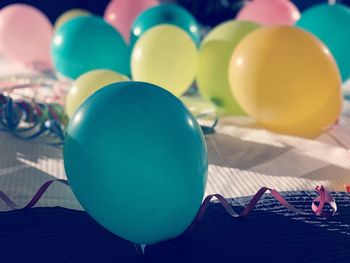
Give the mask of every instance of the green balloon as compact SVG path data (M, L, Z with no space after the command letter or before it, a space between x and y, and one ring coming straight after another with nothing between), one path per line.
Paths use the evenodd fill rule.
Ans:
M54 36L51 48L53 63L57 71L67 77L74 79L89 71L97 69L108 69L116 71L125 75L130 75L130 50L119 33L110 25L101 18L94 16L87 16L73 19L61 26Z
M350 32L350 9L342 4L336 4L332 5L326 4L321 4L310 8L303 12L299 21L297 21L296 26L308 31L317 37L328 46L336 61L340 70L341 75L344 82L350 77L350 40L349 36Z
M131 30L130 41L132 48L136 42L139 38L142 35L149 29L155 26L163 24L168 24L180 27L182 29L187 32L196 44L199 44L200 40L200 35L198 25L196 20L192 14L182 7L178 5L174 4L162 4L152 7L142 12L135 20L133 24Z
M110 231L123 238L136 243L150 244L175 237L183 233L193 220L201 204L206 186L208 165L206 145L200 126L181 101L169 92L152 84L140 82L118 82L101 89L88 98L76 112L68 125L64 145L64 164L70 186L80 203L95 220Z
M232 94L229 82L228 73L229 64L232 53L242 39L249 34L260 27L259 25L252 22L242 21L228 21L219 25L211 31L203 41L199 53L199 66L196 80L199 91L203 97L213 102L217 106L219 114L226 115L246 115Z

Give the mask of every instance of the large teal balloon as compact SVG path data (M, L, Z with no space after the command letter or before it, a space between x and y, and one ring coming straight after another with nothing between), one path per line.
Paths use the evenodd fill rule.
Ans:
M51 51L54 65L57 71L69 78L75 79L82 74L95 69L110 69L126 75L130 75L130 51L120 34L110 25L101 18L94 16L88 16L86 17L79 17L71 20L66 23L55 33L52 44Z
M185 9L175 4L162 4L148 9L141 13L135 20L132 26L131 30L130 41L132 47L135 44L139 37L149 29L155 26L162 24L169 24L177 26L181 28L188 33L196 44L198 45L200 41L200 36L197 22L195 18Z
M88 98L76 112L68 125L64 147L64 164L69 183L74 193L81 204L94 219L110 231L123 238L136 243L151 244L178 236L190 225L200 207L206 186L208 166L206 144L199 125L180 100L167 91L154 85L141 82L122 82L112 84L98 91Z
M344 83L350 76L350 12L349 8L341 4L330 5L328 4L321 4L310 8L303 12L301 18L296 25L310 32L316 36L327 45L334 57L339 67Z

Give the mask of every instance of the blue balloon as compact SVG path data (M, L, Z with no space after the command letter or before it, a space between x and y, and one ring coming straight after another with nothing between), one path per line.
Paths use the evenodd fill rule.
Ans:
M179 99L166 90L151 84L140 82L118 82L110 85L99 90L86 100L74 115L67 128L64 146L64 164L69 183L74 193L81 204L92 217L103 226L120 237L136 243L151 244L178 236L191 224L201 204L206 186L208 165L206 145L201 129L195 119Z
M174 4L161 4L150 8L142 12L135 20L131 28L130 43L132 48L140 36L144 34L147 30L155 26L163 24L170 24L179 27L188 33L197 45L200 43L200 35L198 25L196 20L192 14L182 7L178 5Z
M338 65L342 78L344 82L350 78L350 40L349 36L350 16L350 9L342 4L336 4L332 5L328 4L322 4L311 7L303 12L301 17L295 25L313 34L317 37L329 48L335 59Z
M54 36L51 49L53 63L57 71L67 77L74 79L87 72L96 69L108 69L116 71L125 75L130 75L130 51L122 37L115 29L101 18L94 16L87 16L85 17L80 17L70 20L58 29Z

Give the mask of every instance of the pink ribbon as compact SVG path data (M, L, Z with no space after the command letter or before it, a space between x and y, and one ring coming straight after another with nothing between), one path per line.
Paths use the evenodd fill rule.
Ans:
M350 193L350 185L345 185L345 186L347 193Z
M331 216L335 214L337 210L337 206L335 201L328 191L325 190L323 186L318 186L317 185L316 190L320 195L313 200L312 205L312 209L316 215L321 216L327 216L325 217ZM331 206L332 210L332 212L326 211L323 209L325 204L329 204ZM316 204L317 202L318 204L318 205Z
M278 191L266 187L262 187L253 197L243 211L239 214L236 212L225 198L219 194L215 194L209 195L205 198L194 221L194 225L201 220L205 213L208 207L210 202L214 197L217 198L220 203L224 208L228 214L235 218L247 216L254 208L263 195L268 191L279 203L285 207L290 211L294 212L301 215L312 215L312 213L306 212L296 208L285 200ZM317 216L326 217L333 216L337 210L337 206L335 201L328 191L325 190L323 186L316 186L316 191L320 194L312 202L312 210ZM324 210L325 203L329 204L332 210L331 212Z
M236 212L225 198L219 194L215 194L209 195L205 198L202 204L192 225L193 226L201 220L205 213L208 207L210 202L214 197L217 198L228 214L235 218L247 216L254 208L263 195L268 191L278 202L289 210L298 214L303 215L312 215L312 213L301 211L303 210L298 209L286 201L278 191L266 187L262 187L253 197L243 211L239 214ZM326 217L331 216L335 214L337 210L337 206L335 201L328 191L327 192L323 186L317 186L316 191L318 192L319 196L314 199L311 207L314 213L318 216ZM68 181L61 179L56 179L54 180L50 180L46 182L40 187L28 204L21 208L12 201L4 192L0 191L0 199L5 203L12 209L28 209L33 207L36 205L43 195L54 182L59 182L69 186ZM328 211L324 210L325 204L329 204L332 211Z
M28 209L33 207L36 205L43 195L45 193L52 183L56 182L60 182L68 186L70 186L69 185L67 180L59 179L53 179L55 180L50 180L45 182L38 190L34 195L32 199L28 202L28 204L21 208L17 207L19 206L13 202L4 192L0 191L0 199L12 209L14 210L19 209Z

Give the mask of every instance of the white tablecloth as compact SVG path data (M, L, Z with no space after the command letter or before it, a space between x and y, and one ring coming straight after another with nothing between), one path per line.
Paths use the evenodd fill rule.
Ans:
M219 193L227 197L235 197L253 194L262 186L267 186L281 191L294 190L311 190L317 185L322 184L330 190L344 191L344 184L350 184L350 151L346 148L350 147L350 120L347 109L344 109L340 124L332 130L322 135L316 140L311 140L275 134L261 129L247 127L243 126L240 118L223 119L217 128L217 133L206 137L210 166L206 193ZM18 205L24 205L45 181L55 178L65 179L65 175L62 157L62 149L34 141L27 141L16 138L6 133L0 133L0 189L12 198ZM69 187L56 182L45 194L37 206L61 206L76 209L81 209ZM0 76L15 73L23 70L17 65L0 59ZM0 201L0 210L10 209Z

